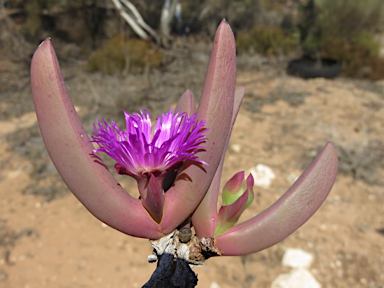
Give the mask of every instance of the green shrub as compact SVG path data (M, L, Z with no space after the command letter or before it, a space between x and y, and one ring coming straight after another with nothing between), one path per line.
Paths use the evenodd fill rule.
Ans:
M237 49L240 53L243 52L258 53L269 56L283 54L287 53L291 51L297 47L298 43L298 37L294 34L285 35L280 27L272 27L261 25L257 25L252 28L248 33L242 32L237 35L236 42Z
M364 1L356 0L309 0L307 4L302 6L301 11L301 23L298 25L301 32L301 42L304 54L314 57L319 56L333 58L341 62L343 72L346 76L358 78L365 78L376 80L384 78L384 59L379 58L380 45L375 41L373 34L383 29L384 4L384 0L368 0Z
M324 37L325 36L341 37L350 39L356 36L361 31L373 32L381 28L384 23L384 0L378 0L314 0L317 8L317 24L321 29Z
M320 49L323 44L331 38L347 39L348 41L367 46L374 51L379 49L371 34L383 29L384 19L384 0L368 0L364 1L358 0L309 0L306 5L302 5L300 10L301 14L301 21L298 26L301 32L301 43L305 52L310 54L315 49Z
M142 73L147 69L152 69L157 68L163 63L163 55L161 51L155 48L147 41L135 39L126 39L122 36L119 35L109 39L102 47L92 53L89 58L87 65L88 70L92 72L100 71L106 74L116 74L120 73L124 70L134 74Z
M373 34L369 32L365 31L358 31L355 36L351 38L352 43L359 45L361 45L367 47L370 51L371 54L375 56L379 56L380 50L380 46L374 38Z

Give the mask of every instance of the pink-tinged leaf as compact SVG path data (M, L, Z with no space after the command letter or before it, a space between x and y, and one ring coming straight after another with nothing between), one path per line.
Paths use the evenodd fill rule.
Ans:
M110 226L127 234L138 237L157 239L163 236L158 226L141 204L140 200L131 197L120 185L97 156L92 155L93 147L82 125L69 96L63 80L56 55L49 39L47 39L39 46L33 57L31 67L31 84L34 103L38 121L45 145L52 160L59 173L69 188L74 194L94 216Z
M245 209L249 198L249 194L247 189L235 202L231 204L226 206L222 206L219 211L217 224L214 235L216 236L221 234L236 224L239 218Z
M196 236L200 238L207 237L212 237L214 234L218 219L217 206L217 201L220 188L220 181L223 165L223 161L221 161L217 170L215 174L212 182L208 190L203 199L195 211L192 215L191 220L196 232Z
M335 148L329 141L321 152L286 193L270 207L266 210L249 220L234 226L224 233L216 238L218 248L226 256L242 255L257 252L276 244L284 239L296 230L302 225L316 212L328 195L335 181L338 167L338 160Z
M180 114L186 112L190 118L196 111L195 105L195 101L193 93L188 89L183 93L178 102L176 107L175 112L180 112Z
M237 172L231 179L227 181L223 188L222 195L223 201L222 205L225 206L229 205L233 203L245 192L246 188L246 184L244 181L244 171L240 171L242 172Z
M244 179L245 172L243 171L239 171L241 172L238 172L229 180L227 182L224 186L222 191L226 190L230 193L233 193L240 188L241 184L243 183Z
M195 165L192 165L185 169L182 174L176 181L173 187L165 193L166 201L164 207L164 214L161 226L165 232L171 232L194 211L204 196L208 189L216 172L228 139L231 126L234 102L235 87L236 65L235 40L232 32L228 24L223 20L217 30L208 67L207 73L197 113L198 119L206 121L206 126L209 130L205 133L208 140L204 145L206 150L197 154L200 159L209 165L203 167Z
M253 174L249 174L249 175L246 180L246 183L249 194L249 197L247 202L246 207L247 208L251 205L254 199L254 194L253 190L254 186L254 179L252 175Z
M244 96L245 88L241 86L237 86L235 90L234 105L231 125L231 129L226 142L226 146L223 151L220 163L218 169L217 169L211 184L206 194L195 211L192 216L192 222L196 232L196 234L199 238L206 237L213 237L218 218L217 215L217 203L219 192L221 176L225 155L229 139L241 104L242 100Z
M162 217L164 201L164 193L162 188L161 181L159 184L159 182L153 174L151 174L148 185L146 196L146 198L141 200L143 205L152 217L157 223L160 223Z

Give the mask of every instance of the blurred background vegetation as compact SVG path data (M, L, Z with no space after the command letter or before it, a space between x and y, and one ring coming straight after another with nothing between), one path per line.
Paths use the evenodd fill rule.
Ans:
M31 54L40 41L50 36L58 43L61 56L73 57L83 59L86 63L84 68L91 72L98 71L107 74L130 73L143 73L166 66L168 52L177 46L186 45L190 39L210 43L219 22L224 18L229 22L236 35L238 53L253 55L259 54L272 58L309 56L333 58L342 62L344 76L376 80L384 78L383 40L384 0L218 0L174 1L178 6L170 23L169 46L155 38L142 39L123 18L114 4L117 1L100 0L0 0L0 59L10 59L14 61L30 61ZM161 30L161 14L165 1L133 0L129 2L134 5L148 26L159 34Z

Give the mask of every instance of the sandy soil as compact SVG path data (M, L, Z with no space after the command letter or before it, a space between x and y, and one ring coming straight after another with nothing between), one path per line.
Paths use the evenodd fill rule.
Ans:
M281 266L281 259L286 247L299 248L314 254L315 260L310 270L324 287L384 287L384 146L384 93L379 83L341 79L334 80L316 79L307 81L285 75L281 65L266 65L254 58L245 61L239 60L238 85L246 85L246 95L235 126L226 158L223 180L228 180L235 172L248 169L260 163L271 167L277 176L269 188L255 187L256 196L253 204L243 215L244 220L265 209L284 193L326 143L331 140L338 149L340 160L340 170L333 190L319 211L303 226L280 244L258 253L241 257L226 257L209 259L203 267L195 269L199 279L198 287L213 287L216 282L221 288L238 287L269 287L277 275L290 270ZM0 287L8 288L81 287L141 287L149 278L156 265L147 263L151 248L147 240L132 238L110 228L96 220L66 189L57 175L44 150L38 131L29 92L27 71L9 67L1 72L0 117ZM154 76L136 76L112 77L86 74L71 62L64 67L64 73L70 92L88 131L97 115L124 118L119 109L145 108L157 113L175 103L175 97L189 87L198 95L200 91L208 54L200 53L188 59L195 63L193 71L181 68L191 64L183 58L165 73L159 73ZM134 192L134 182L122 177L121 182L129 192Z

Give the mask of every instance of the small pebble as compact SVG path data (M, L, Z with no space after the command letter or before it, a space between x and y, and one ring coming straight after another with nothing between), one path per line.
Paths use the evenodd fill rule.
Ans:
M314 258L311 254L300 249L296 249L288 248L284 254L282 262L283 265L286 266L294 268L309 268L312 263Z

